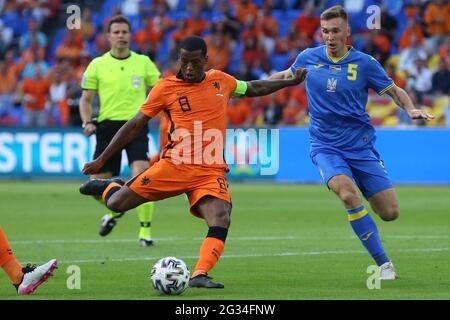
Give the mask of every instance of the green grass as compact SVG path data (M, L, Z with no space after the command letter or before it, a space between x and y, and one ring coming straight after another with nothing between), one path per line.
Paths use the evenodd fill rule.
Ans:
M176 256L186 261L192 271L195 264L200 244L207 231L204 221L189 215L187 199L183 196L156 203L153 234L157 246L150 248L139 247L137 242L138 220L134 211L121 219L113 233L104 239L97 235L99 220L105 211L98 202L78 194L79 183L51 182L0 182L0 223L7 236L16 255L21 262L42 263L54 257L61 262L54 276L31 296L18 297L5 274L0 277L0 299L233 299L273 299L277 300L324 299L450 299L450 187L398 187L401 210L400 220L387 223L376 219L388 255L393 259L400 278L392 282L382 282L380 290L370 290L366 288L367 267L374 263L354 235L346 220L346 214L336 197L323 186L313 185L231 184L233 201L232 223L223 257L210 274L225 285L225 290L188 289L182 296L172 297L160 296L154 292L149 281L149 272L154 262L165 256ZM66 283L69 275L66 271L71 264L81 267L81 290L68 290Z

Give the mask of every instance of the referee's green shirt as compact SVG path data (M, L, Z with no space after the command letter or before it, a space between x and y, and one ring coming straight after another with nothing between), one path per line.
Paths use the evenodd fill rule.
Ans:
M128 120L135 116L146 97L146 86L153 87L160 78L160 72L152 61L146 56L130 51L130 56L123 59L115 58L108 52L99 57L95 58L88 66L84 73L81 85L82 89L97 90L100 100L100 107L98 119L99 122L106 120Z

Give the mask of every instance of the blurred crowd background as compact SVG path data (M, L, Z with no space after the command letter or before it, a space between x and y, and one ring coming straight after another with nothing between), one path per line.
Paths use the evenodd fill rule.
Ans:
M208 67L223 70L242 80L263 79L273 72L286 69L303 49L321 44L319 15L325 8L341 3L349 13L352 38L348 41L356 48L374 56L384 67L397 84L408 92L417 106L428 109L437 119L426 123L418 121L412 122L394 103L388 96L380 96L371 91L368 107L374 126L417 126L450 127L450 3L445 0L430 1L412 0L354 0L350 1L310 0L138 0L74 1L52 0L0 0L0 126L34 126L49 127L80 126L78 104L81 93L80 82L85 68L93 58L108 51L110 47L105 35L104 25L112 15L121 14L129 18L132 28L132 50L149 56L158 65L164 77L177 71L177 48L180 40L192 33L205 37L208 45ZM230 127L267 126L308 126L306 93L302 84L262 98L231 99L228 112ZM65 10L74 3L81 8L81 29L69 30L65 25L70 14ZM381 29L368 29L366 21L369 15L366 11L371 4L381 7ZM38 112L41 116L39 121L31 123L28 114Z

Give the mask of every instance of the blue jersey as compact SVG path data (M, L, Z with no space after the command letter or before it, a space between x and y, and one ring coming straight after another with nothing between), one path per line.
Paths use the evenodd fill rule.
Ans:
M306 87L310 120L311 157L321 151L331 150L341 153L347 158L356 159L376 159L378 155L374 154L375 130L371 124L369 116L365 110L368 98L368 89L373 88L380 96L394 85L393 80L388 77L379 62L369 55L351 48L343 57L337 59L328 56L325 45L313 48L309 48L300 53L291 67L293 74L297 67L307 68L308 72L306 80Z

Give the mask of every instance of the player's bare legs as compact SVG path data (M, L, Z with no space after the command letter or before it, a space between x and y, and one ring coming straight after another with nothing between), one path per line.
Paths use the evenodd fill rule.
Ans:
M230 224L230 218L232 206L227 201L210 196L205 196L198 201L194 208L205 220L208 226L208 233L201 246L199 259L194 269L189 285L190 287L209 288L224 288L223 284L211 281L212 278L208 277L208 272L212 269L219 259L224 249L224 245Z
M348 214L348 219L355 233L380 268L380 279L385 280L392 280L396 278L396 274L393 266L386 254L378 234L378 230L374 221L362 203L356 184L347 175L337 175L329 180L328 185L331 190L340 198L344 205ZM375 196L374 204L379 206L378 209L387 207L381 207L382 201L381 193L385 195L385 199L390 196L391 204L395 204L396 198L392 198L392 192L380 192L371 198L373 202ZM383 214L389 213L384 210ZM388 189L388 191L393 189Z
M149 200L139 195L126 186L115 186L111 184L108 188L111 192L115 192L110 196L104 194L105 205L111 210L115 212L124 212L135 208L144 203L148 202ZM121 188L116 191L113 188Z
M395 189L391 188L392 189L387 189L377 193L372 196L368 200L374 212L378 214L382 220L387 221L391 221L396 220L399 216L399 208L398 201Z
M344 205L348 209L356 208L361 206L362 202L357 187L353 181L349 177L345 175L337 175L330 179L328 183L328 187L340 198Z
M206 196L199 200L195 207L196 211L198 211L205 220L208 226L208 227L217 226L225 228L229 228L230 224L230 217L232 208L230 203L224 200L220 199L210 196Z

